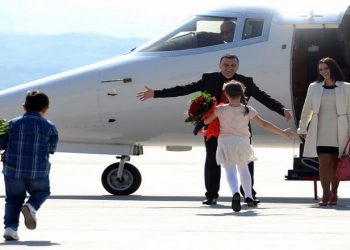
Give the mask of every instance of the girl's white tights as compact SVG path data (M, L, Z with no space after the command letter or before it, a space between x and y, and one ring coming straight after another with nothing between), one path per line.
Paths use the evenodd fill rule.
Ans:
M245 194L245 198L252 198L252 191L251 176L248 167L248 165L241 166L237 165L223 165L224 169L225 169L226 175L232 194L234 194L239 191L239 186L238 182L237 173L238 171L240 178L240 182L243 188Z

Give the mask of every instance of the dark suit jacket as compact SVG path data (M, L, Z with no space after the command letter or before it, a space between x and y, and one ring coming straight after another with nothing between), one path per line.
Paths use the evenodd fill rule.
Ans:
M187 95L199 91L205 91L215 96L219 104L221 99L223 84L229 80L224 77L220 72L215 72L213 73L209 73L203 74L201 80L185 85L172 87L154 91L154 98L174 97ZM236 80L244 84L245 88L246 86L245 94L247 98L254 97L258 101L270 109L284 116L284 106L278 101L274 99L256 86L251 77L246 77L242 75L235 74L232 79Z

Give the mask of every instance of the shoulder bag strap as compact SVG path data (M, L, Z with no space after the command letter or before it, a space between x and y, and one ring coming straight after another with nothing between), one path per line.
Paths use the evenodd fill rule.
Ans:
M349 150L350 138L349 138L347 142L345 149L344 147L343 155L348 155L349 154Z

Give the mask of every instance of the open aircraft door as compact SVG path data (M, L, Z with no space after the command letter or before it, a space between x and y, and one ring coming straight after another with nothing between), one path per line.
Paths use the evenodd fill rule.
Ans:
M281 25L290 26L294 31L292 46L291 61L291 84L292 102L296 127L298 127L301 113L309 84L315 81L318 76L318 62L321 58L328 57L334 58L339 64L345 76L345 81L350 81L350 7L345 5L343 9L320 11L316 9L304 15L300 15L296 18L283 17L280 21ZM304 158L302 154L303 152L303 144L300 144L299 151L299 156L294 158L293 169L288 171L287 180L293 180L318 179L318 158Z

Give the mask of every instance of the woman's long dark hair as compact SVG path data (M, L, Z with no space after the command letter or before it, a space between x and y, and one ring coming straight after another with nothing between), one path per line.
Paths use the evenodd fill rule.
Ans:
M334 81L344 81L344 75L342 71L337 63L334 59L329 57L325 57L325 58L320 59L318 63L318 67L321 64L325 64L329 67L331 76L331 79ZM317 82L321 82L324 81L324 77L319 73L318 74L318 78Z
M245 90L245 88L241 82L233 80L230 81L224 84L223 89L228 96L232 98L239 97L240 95L240 102L245 105L245 110L244 115L247 115L249 112L249 110L247 106L247 102L246 98L244 94Z

